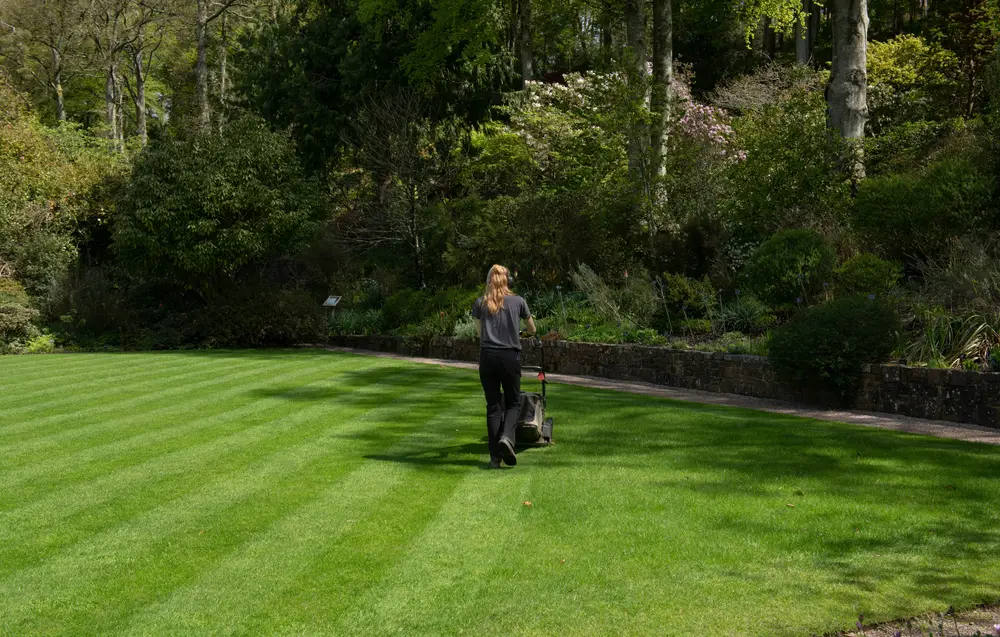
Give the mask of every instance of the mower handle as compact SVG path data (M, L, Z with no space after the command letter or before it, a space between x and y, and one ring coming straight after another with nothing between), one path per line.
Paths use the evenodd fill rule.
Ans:
M537 334L533 335L529 337L523 331L519 331L519 336L526 339L533 346L541 346L541 341Z

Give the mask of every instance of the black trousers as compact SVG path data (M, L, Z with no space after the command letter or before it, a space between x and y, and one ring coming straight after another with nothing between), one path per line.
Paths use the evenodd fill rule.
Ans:
M520 385L521 373L520 352L513 349L496 349L482 348L480 355L479 373L487 404L487 424L489 449L491 460L498 461L502 458L498 442L501 437L509 439L513 443L515 439L515 430L519 413Z

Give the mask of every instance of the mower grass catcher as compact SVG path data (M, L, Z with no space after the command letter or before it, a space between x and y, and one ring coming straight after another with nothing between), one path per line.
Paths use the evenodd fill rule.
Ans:
M522 392L520 398L519 415L516 430L516 443L520 446L544 446L552 443L552 436L553 418L546 418L546 391L547 383L545 375L544 350L539 340L535 339L531 343L541 350L541 366L523 366L521 371L537 372L537 377L541 384L541 393Z

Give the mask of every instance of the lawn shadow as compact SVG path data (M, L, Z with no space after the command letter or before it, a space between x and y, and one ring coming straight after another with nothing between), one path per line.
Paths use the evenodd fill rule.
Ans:
M324 402L331 401L346 405L365 407L375 407L388 404L426 408L430 403L445 411L452 404L467 397L473 392L479 391L478 385L460 378L442 378L441 370L397 364L353 369L331 370L329 381L323 382L314 380L307 384L281 384L271 387L260 387L249 390L247 394L259 399L270 399L274 398L298 402ZM441 391L442 387L454 388L454 391Z
M476 458L460 457L472 455L484 456L489 454L487 439L484 435L478 443L468 443L436 448L426 448L416 451L401 453L385 453L365 455L365 459L407 464L423 469L462 468L470 468L489 469L488 462ZM522 458L525 453L536 448L519 446L517 452L518 458Z
M986 569L967 569L957 564L992 564L1000 547L1000 497L991 476L1000 476L1000 447L717 406L688 404L657 398L638 398L602 391L568 390L553 408L569 424L573 435L565 438L570 456L605 457L648 472L647 488L683 490L716 500L731 499L735 506L749 498L801 517L785 534L773 517L748 517L729 512L718 513L710 522L712 526L752 538L781 537L783 552L813 555L831 583L831 592L846 608L895 588L911 600L934 599L947 605L989 585ZM829 509L810 510L812 501L841 504L851 513L834 517L839 525L857 519L858 533L853 528L823 527ZM796 523L822 529L823 534L794 532ZM610 422L600 422L593 414L614 413ZM666 462L669 471L658 471Z

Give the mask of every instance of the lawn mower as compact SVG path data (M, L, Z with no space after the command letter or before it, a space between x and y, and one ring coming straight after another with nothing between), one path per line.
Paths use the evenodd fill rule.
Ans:
M541 353L541 364L537 366L522 366L522 372L537 372L537 378L541 384L541 393L527 392L522 392L520 396L519 416L515 433L516 443L520 446L544 446L552 443L552 436L553 418L546 418L546 390L547 384L545 372L544 348L538 338L530 340L531 345L539 348Z

